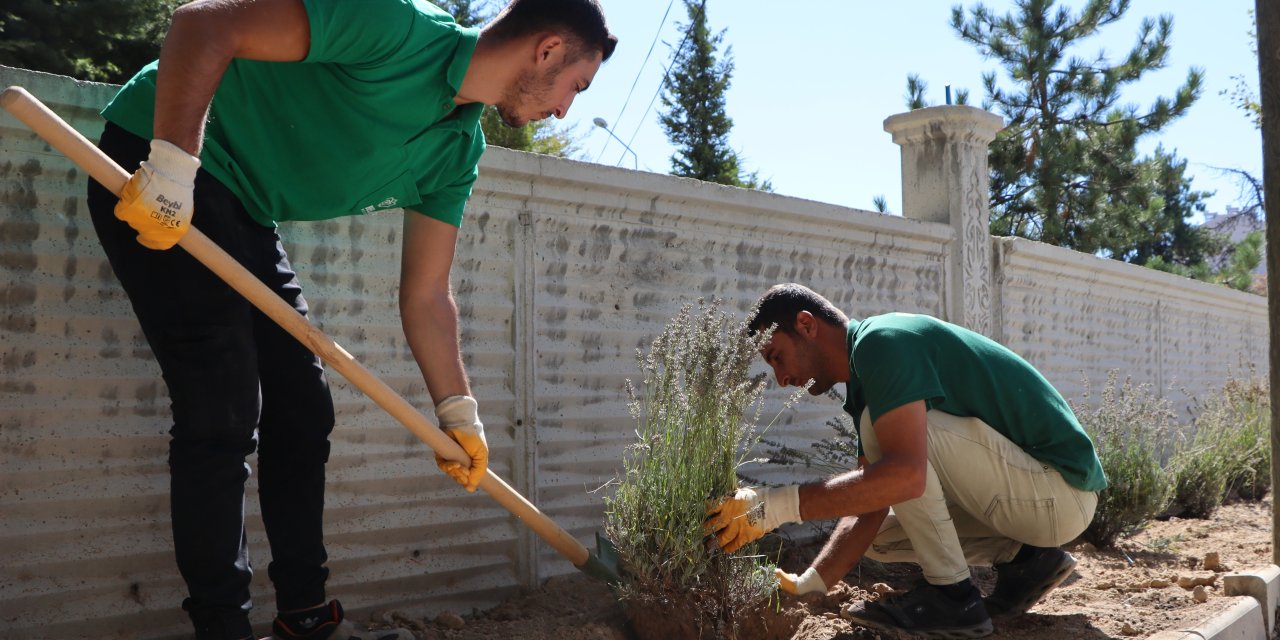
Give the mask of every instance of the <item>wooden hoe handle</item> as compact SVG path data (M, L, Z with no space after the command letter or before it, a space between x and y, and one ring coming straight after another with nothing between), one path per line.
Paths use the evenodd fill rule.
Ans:
M469 458L457 443L446 435L413 406L358 362L344 349L314 326L197 229L191 226L178 244L357 387L435 451L450 460L469 463ZM23 88L14 86L0 92L0 105L113 193L119 194L130 176L110 158ZM585 547L493 472L489 470L478 486L528 526L539 536L580 569L591 557Z

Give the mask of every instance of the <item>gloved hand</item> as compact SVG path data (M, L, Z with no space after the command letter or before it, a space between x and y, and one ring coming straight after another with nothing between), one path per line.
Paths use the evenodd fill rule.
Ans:
M817 592L826 594L828 588L814 567L810 567L799 576L775 568L775 575L779 582L779 587L784 591L791 594L800 595Z
M478 417L478 406L476 400L469 396L451 396L438 404L434 410L443 431L456 441L471 458L471 466L467 467L458 462L447 460L436 453L435 457L438 467L470 492L474 492L486 472L488 461L488 448L482 424Z
M800 485L790 485L782 487L761 489L741 488L733 495L723 498L719 503L708 507L704 528L705 533L714 534L720 546L728 553L732 553L781 525L790 522L800 522L798 489Z
M187 231L192 216L194 179L201 161L168 141L156 139L151 141L151 153L122 189L115 211L116 218L126 222L137 231L139 243L151 249L168 249L175 245Z

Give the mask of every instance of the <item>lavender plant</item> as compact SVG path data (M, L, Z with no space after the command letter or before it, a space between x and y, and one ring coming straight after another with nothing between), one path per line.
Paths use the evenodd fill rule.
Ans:
M1093 440L1109 484L1100 494L1094 518L1081 537L1099 547L1110 547L1120 538L1130 536L1167 508L1173 496L1173 484L1162 464L1177 419L1170 401L1156 393L1146 384L1134 384L1130 378L1119 384L1117 372L1111 371L1096 406L1089 406L1089 384L1086 378L1084 397L1080 404L1072 405L1082 425Z
M773 565L750 545L731 556L709 547L702 527L707 503L738 489L737 472L770 424L760 428L767 377L751 373L751 364L771 332L748 333L745 324L721 309L721 302L686 304L653 341L648 353L636 350L644 384L638 390L628 379L626 388L631 413L637 422L637 442L624 453L623 472L613 496L606 499L606 533L617 550L623 571L623 600L692 605L711 626L732 625L741 611L765 601L774 591ZM799 397L794 395L782 410L786 410Z
M1271 446L1270 396L1268 380L1251 371L1249 375L1231 375L1218 393L1210 396L1208 400L1197 404L1198 415L1195 421L1197 433L1206 432L1219 446L1209 457L1214 473L1220 476L1224 486L1218 500L1230 499L1261 500L1270 488Z

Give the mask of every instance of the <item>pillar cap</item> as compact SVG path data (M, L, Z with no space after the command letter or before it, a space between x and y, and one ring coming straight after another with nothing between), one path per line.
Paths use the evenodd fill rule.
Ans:
M984 145L989 144L1005 126L1003 117L981 109L965 105L946 105L918 109L891 116L884 121L884 130L892 134L893 142L900 145L936 139L953 140L965 140Z

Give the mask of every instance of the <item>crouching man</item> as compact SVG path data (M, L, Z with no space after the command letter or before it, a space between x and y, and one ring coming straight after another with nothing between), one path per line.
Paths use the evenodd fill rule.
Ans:
M799 284L780 284L766 292L748 326L753 332L777 327L760 352L782 386L802 385L812 379L811 395L824 393L837 383L846 383L845 408L859 432L859 468L821 482L764 489L743 488L708 509L707 529L729 553L784 523L839 518L839 524L811 566L799 576L779 571L780 587L794 594L828 590L865 556L884 562L911 562L920 566L927 583L893 599L853 605L848 612L855 624L890 632L903 631L923 637L982 637L992 632L991 617L1025 612L1070 575L1076 560L1058 547L1082 533L1094 515L1098 493L1107 483L1093 444L1062 397L1039 372L1015 353L982 335L928 316L895 312L853 321L822 296ZM969 566L994 566L999 581L986 599L971 581Z

